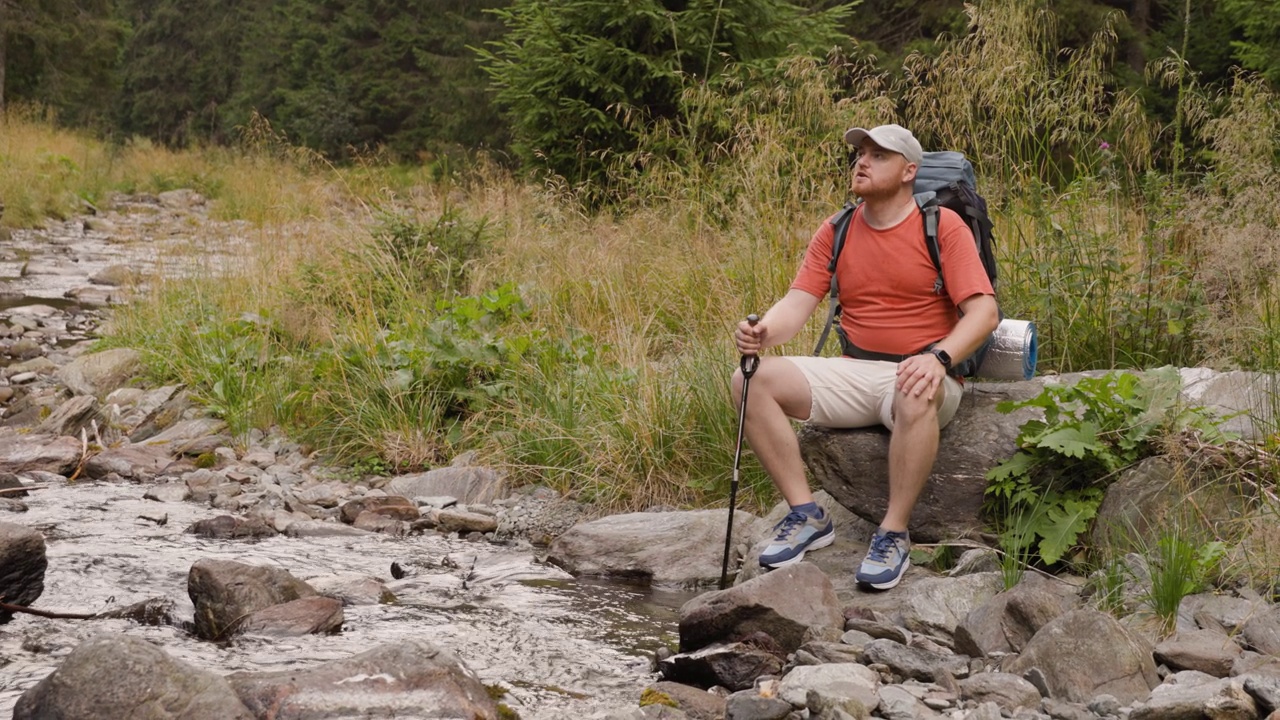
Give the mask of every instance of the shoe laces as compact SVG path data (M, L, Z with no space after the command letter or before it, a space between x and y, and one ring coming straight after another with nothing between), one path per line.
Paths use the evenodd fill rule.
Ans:
M806 522L808 518L804 513L796 511L791 511L777 526L778 532L774 540L780 542L786 541L792 532L799 526Z
M875 562L886 562L891 551L897 547L895 539L887 533L879 533L873 537L868 553L868 557Z

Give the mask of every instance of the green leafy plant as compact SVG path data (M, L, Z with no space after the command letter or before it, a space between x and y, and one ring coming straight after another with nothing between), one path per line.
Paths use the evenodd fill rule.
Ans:
M1038 396L1024 401L999 403L998 409L1005 413L1024 408L1039 408L1044 418L1029 420L1020 429L1016 454L988 472L987 509L995 518L1008 553L1030 548L1047 564L1059 562L1072 549L1097 512L1107 487L1120 471L1157 452L1155 441L1166 432L1191 426L1220 437L1213 419L1199 410L1179 406L1180 376L1175 368L1160 368L1141 376L1127 372L1080 378L1071 384L1049 384Z

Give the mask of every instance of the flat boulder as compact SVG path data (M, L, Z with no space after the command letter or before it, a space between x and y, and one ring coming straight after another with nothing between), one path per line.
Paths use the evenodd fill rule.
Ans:
M547 560L576 576L600 576L662 586L687 587L708 586L718 582L721 572L727 515L727 511L704 510L668 512L640 512L609 516L576 525L552 541ZM748 536L756 516L738 510L734 525Z
M279 720L320 720L362 717L411 717L425 720L464 718L471 720L496 720L500 717L498 708L477 676L453 653L421 640L407 640L399 643L378 647L349 658L327 662L309 669L293 668L271 672L239 672L229 675L227 679L245 705L258 717Z
M88 720L252 720L256 718L240 700L227 681L218 674L200 669L172 657L148 641L126 635L108 634L93 637L77 646L53 672L20 696L13 711L13 720L45 720L51 718L72 718Z

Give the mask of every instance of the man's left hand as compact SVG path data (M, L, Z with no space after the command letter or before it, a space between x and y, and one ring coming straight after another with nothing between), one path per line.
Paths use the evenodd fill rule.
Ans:
M928 400L932 401L946 376L946 369L938 358L930 353L909 356L898 364L896 386L898 391L906 395L923 396Z

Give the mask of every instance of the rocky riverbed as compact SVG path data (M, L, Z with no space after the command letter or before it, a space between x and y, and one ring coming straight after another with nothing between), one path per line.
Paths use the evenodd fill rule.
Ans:
M656 511L603 517L541 488L508 489L500 473L462 458L427 474L357 479L322 465L287 439L267 432L233 439L179 387L137 387L138 355L129 349L85 352L102 313L147 269L148 255L79 256L75 240L126 246L157 221L149 237L182 243L181 233L210 224L198 195L180 194L123 200L107 212L60 225L61 242L17 232L7 255L23 288L5 311L3 415L0 419L0 596L13 607L0 609L0 711L26 718L347 718L644 718L762 720L1076 718L1280 718L1280 608L1266 574L1183 599L1173 627L1161 627L1144 601L1152 576L1148 558L1133 553L1105 604L1088 578L1028 572L1012 585L980 534L955 545L965 551L944 574L918 566L891 592L865 593L851 583L882 494L875 465L849 472L849 455L876 457L882 434L806 434L806 457L838 526L836 543L791 567L762 575L753 561L783 508L762 519L740 511L734 519L736 583L718 591L725 511ZM944 434L946 472L922 501L918 537L952 538L975 520L973 498L951 485L976 482L1006 443L1014 420L991 414L992 396L1036 391L1015 384L974 393L965 408L982 444ZM1156 461L1134 468L1114 484L1103 509L1120 519L1188 500L1170 491L1176 472ZM1202 490L1224 502L1201 508L1256 522L1254 561L1280 566L1266 546L1274 487L1229 488L1210 482ZM1230 411L1249 377L1185 369L1184 390ZM30 294L45 273L68 288L45 303ZM27 606L73 617L33 616Z

